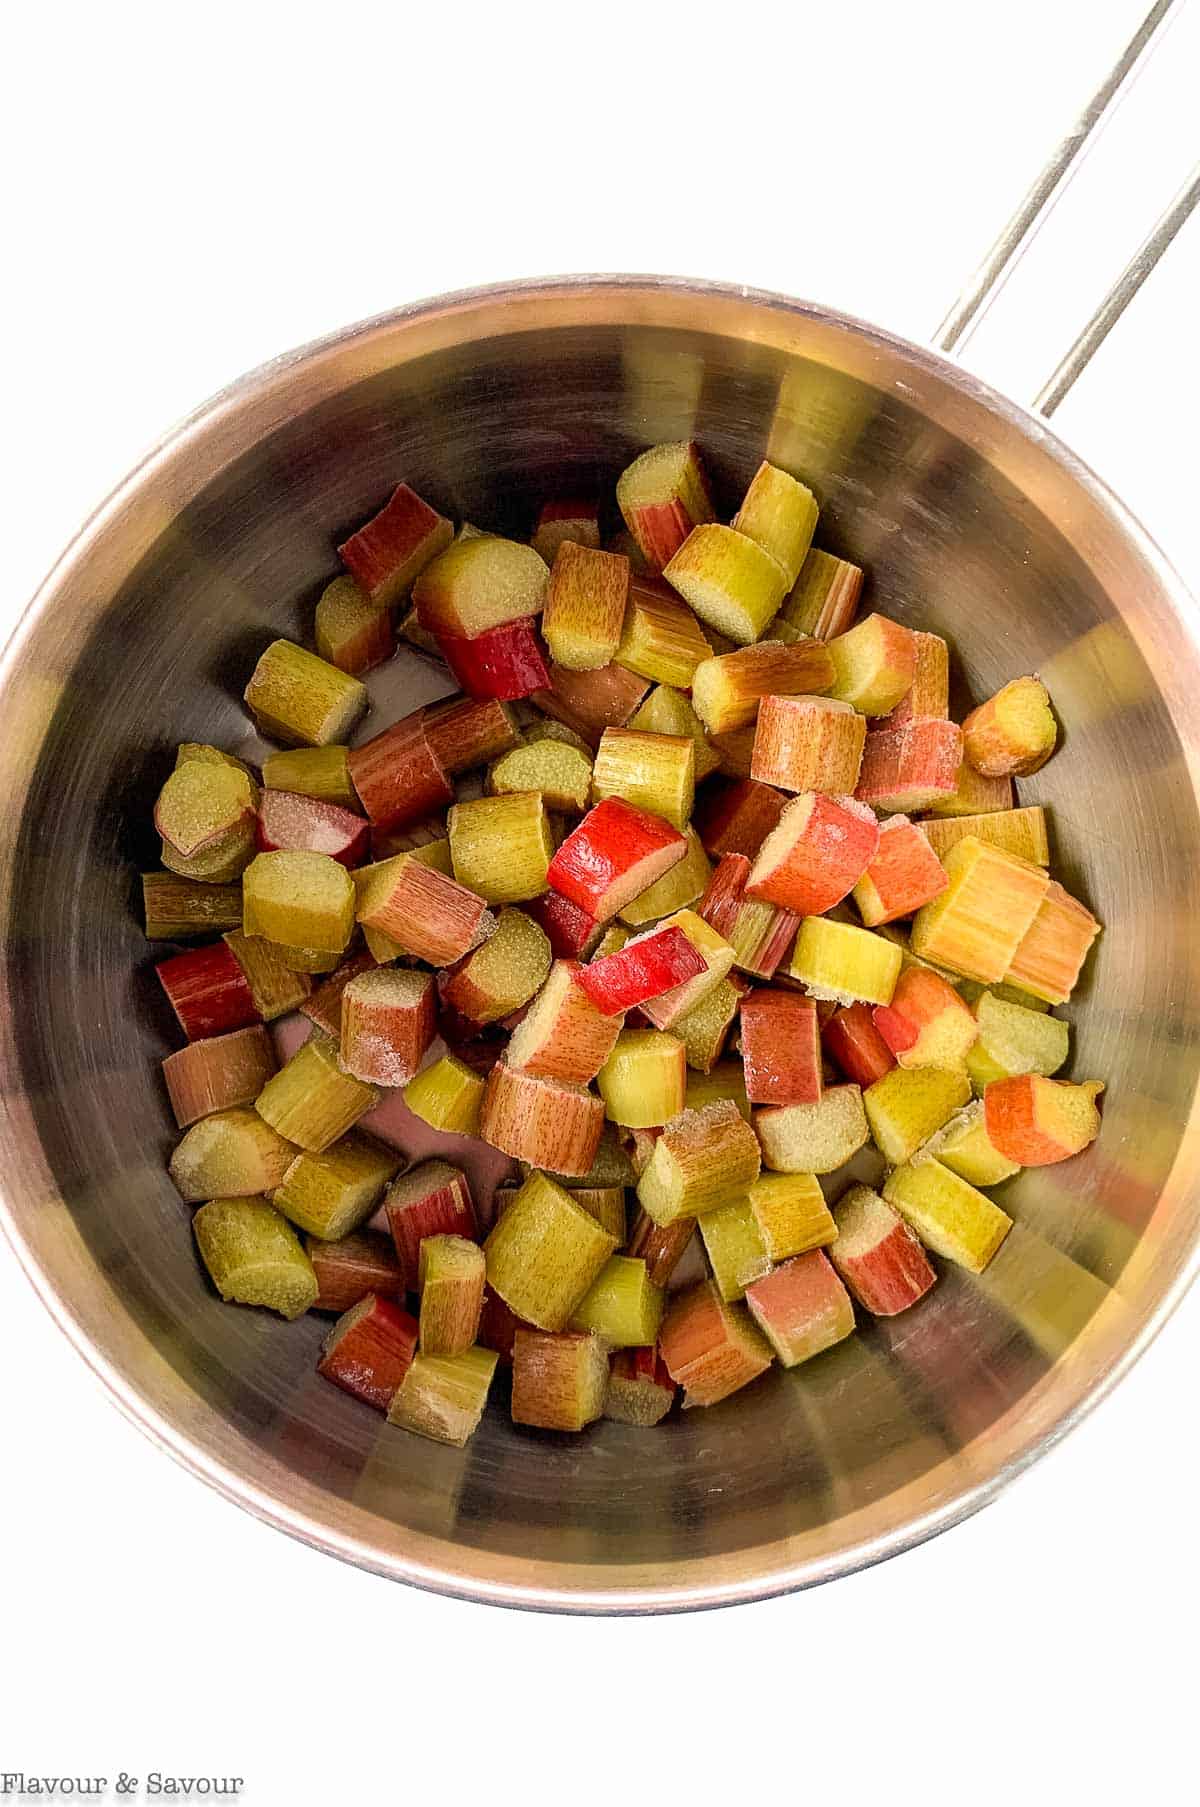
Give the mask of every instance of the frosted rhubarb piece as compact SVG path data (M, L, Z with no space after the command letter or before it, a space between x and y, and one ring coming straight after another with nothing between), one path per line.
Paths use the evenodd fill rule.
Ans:
M305 851L327 855L348 868L359 864L366 855L369 837L369 824L361 817L338 806L311 798L303 794L269 789L262 793L257 816L256 841L259 852L282 850Z
M485 1281L485 1261L482 1249L472 1241L457 1235L438 1234L424 1238L419 1247L418 1288L420 1295L419 1337L421 1351L428 1355L457 1355L470 1348L476 1341L480 1325Z
M629 583L628 600L615 659L617 663L651 682L686 689L692 685L695 670L711 656L711 648L695 615L662 580L651 576L634 576Z
M418 1290L420 1251L425 1238L432 1236L454 1236L473 1242L477 1234L477 1220L469 1182L462 1170L445 1161L433 1160L417 1164L391 1183L384 1202L387 1221L406 1290Z
M404 1101L407 1108L431 1127L442 1132L474 1136L479 1134L485 1086L484 1080L455 1055L447 1054L428 1065L404 1088Z
M691 817L694 794L695 745L690 737L656 734L630 729L606 729L595 756L592 778L593 801L616 797L661 817L682 831Z
M787 573L774 556L750 538L731 527L710 523L696 526L662 573L704 623L743 647L757 641L779 609L788 588Z
M722 1301L713 1282L705 1282L675 1297L666 1315L660 1337L660 1353L673 1380L684 1388L684 1408L716 1404L756 1379L771 1366L772 1350L743 1305Z
M177 765L161 789L154 808L154 826L161 839L162 864L182 877L225 883L238 876L254 854L256 788L243 770L229 763L187 760Z
M676 1387L656 1348L630 1348L617 1351L611 1359L603 1417L635 1427L647 1428L658 1424L670 1411L676 1395Z
M1045 811L1039 805L1012 809L1000 809L986 814L939 817L931 817L920 825L920 831L939 860L960 840L971 837L1025 861L1045 867L1050 865L1050 852Z
M845 1005L857 1001L878 1006L891 1003L903 963L903 951L891 941L853 924L810 915L801 924L787 974L804 985L812 997Z
M405 1291L404 1273L389 1237L370 1231L362 1231L333 1241L311 1236L306 1237L305 1246L320 1289L313 1309L342 1314L370 1293L399 1298Z
M683 1215L698 1216L744 1198L761 1169L761 1153L755 1134L732 1102L719 1100L699 1110L686 1110L668 1122L655 1144L651 1158L637 1185L640 1205L657 1224L666 1224Z
M472 637L444 632L435 635L436 646L459 686L472 698L514 702L546 687L550 677L542 644L534 618L524 617L498 625Z
M289 641L281 639L272 643L260 657L244 693L244 699L261 733L287 745L317 747L347 740L370 706L367 690L362 681Z
M798 697L823 690L832 679L834 667L822 643L811 640L788 645L778 641L766 641L707 659L697 667L691 680L693 704L708 733L721 734L752 724L768 698Z
M353 811L358 809L358 798L349 775L349 753L346 747L337 745L293 749L272 754L263 762L262 773L265 788L302 794Z
M750 764L751 778L793 792L817 792L836 796L853 795L858 784L867 734L865 719L848 704L832 698L788 695L766 695L759 710Z
M848 1079L863 1088L870 1086L896 1065L895 1058L875 1026L872 1006L857 1000L851 1004L840 1006L822 1027L821 1033L824 1050L837 1064Z
M370 869L370 877L360 888L357 903L357 918L364 928L381 930L405 951L438 967L454 963L489 938L497 922L478 893L410 855L398 855Z
M695 753L694 775L697 786L717 768L719 762L705 735L704 727L691 702L681 691L667 685L660 684L653 689L627 722L628 728L657 733L688 736L692 739Z
M350 940L355 920L355 886L344 866L325 853L286 850L257 854L243 876L244 933L249 937L262 937L286 954L313 952L314 960L305 970L332 970Z
M874 1316L892 1317L916 1304L935 1285L936 1275L918 1238L895 1210L877 1193L864 1186L854 1186L840 1199L835 1212L837 1235L829 1251L830 1260L856 1302Z
M556 665L550 667L548 689L534 693L532 700L543 712L576 731L589 746L596 747L605 727L626 725L645 697L650 687L650 681L614 662L593 670L575 671Z
M697 525L715 518L698 447L692 441L656 445L640 455L623 472L617 483L617 501L625 523L650 571L661 572Z
M919 827L901 813L880 824L880 836L875 855L853 891L853 900L866 927L874 927L908 917L937 897L948 887L949 880L938 856L942 850L931 831L950 824L927 823ZM947 846L960 836L950 836Z
M977 1021L955 989L938 973L914 964L900 973L890 1004L874 1008L874 1023L901 1068L932 1067L953 1070L963 1065L979 1033Z
M545 982L551 967L550 942L541 927L522 911L508 908L500 910L495 931L488 941L439 976L438 987L442 1003L458 1012L466 1020L479 1026L499 1021L525 1005Z
M870 614L849 631L827 641L828 650L834 665L834 677L827 694L852 705L860 713L869 717L890 715L911 688L916 672L916 639L910 630L878 614Z
M618 1140L617 1133L612 1124L606 1124L588 1173L580 1176L550 1172L548 1176L571 1192L599 1188L623 1188L634 1183L636 1175L628 1153ZM522 1178L527 1178L534 1169L528 1163L521 1163Z
M678 1115L684 1108L686 1064L684 1044L675 1037L656 1030L627 1030L620 1033L608 1058L595 1078L609 1120L631 1129L658 1127Z
M746 887L746 895L810 917L821 914L843 900L862 876L877 849L880 830L873 814L852 798L836 798L810 793L801 795L786 806L775 829L767 837L756 856Z
M656 1341L665 1308L665 1292L650 1280L646 1262L638 1257L612 1254L569 1319L571 1330L594 1333L608 1350L629 1347L653 1345Z
M785 571L788 588L794 587L809 551L819 512L817 501L811 490L787 472L764 461L755 473L733 522L733 527L756 542L775 558Z
M290 1320L299 1317L314 1304L318 1290L310 1261L290 1225L263 1197L215 1197L196 1212L192 1224L200 1256L219 1295L227 1302L266 1307Z
M967 1055L966 1066L974 1088L980 1095L990 1082L1030 1072L1051 1076L1065 1064L1069 1054L1069 1028L1067 1023L1036 1010L998 997L985 989L971 1007L978 1027L978 1038Z
M581 983L586 970L573 961L555 961L545 983L511 1037L506 1057L509 1067L574 1084L585 1084L596 1076L612 1053L621 1029L620 1017L599 1008L589 989Z
M367 595L351 577L341 576L327 585L317 604L314 633L317 653L323 659L340 670L357 677L391 657L395 643L390 613Z
M345 989L342 1005L340 1039L341 1064L346 1072L368 1083L388 1087L401 1087L413 1079L434 1037L436 1026L436 996L433 975L412 970L378 969L353 979Z
M791 1174L827 1174L844 1165L867 1142L870 1133L864 1107L863 1094L857 1085L825 1086L821 1099L816 1104L758 1108L754 1113L754 1129L760 1143L764 1165L772 1171Z
M609 1377L607 1349L601 1339L592 1333L571 1331L556 1335L537 1329L519 1329L514 1336L511 1411L513 1422L555 1431L578 1432L603 1415Z
M572 1195L541 1172L529 1177L489 1234L484 1246L488 1285L522 1321L543 1330L559 1331L566 1325L615 1250L616 1240L574 1202Z
M578 815L586 811L590 798L593 767L592 755L573 731L556 722L543 722L526 729L521 743L496 760L487 771L487 792L499 796L522 792L540 792L547 810Z
M416 712L350 752L347 769L356 794L375 831L381 833L429 818L452 800L454 793L446 768L433 743L423 712Z
M255 1025L193 1043L163 1060L163 1076L177 1124L183 1129L217 1111L252 1104L261 1088L277 1069L273 1045L265 1027Z
M1010 681L995 695L970 713L962 724L965 760L983 777L998 778L1029 775L1040 769L1052 755L1057 741L1057 726L1044 685L1035 677L1023 677Z
M1101 1125L1095 1099L1105 1090L1102 1081L1077 1085L1054 1080L1035 1073L1029 1073L993 1082L986 1087L983 1098L986 1129L991 1142L1002 1155L1022 1166L1043 1166L1071 1158L1096 1139Z
M1053 1005L1068 1002L1093 943L1102 927L1090 911L1055 881L1049 882L1035 916L1025 931L1003 975L1007 982Z
M883 1186L884 1199L893 1206L930 1249L975 1273L983 1272L1012 1227L1012 1219L986 1195L933 1159L896 1167Z
M733 964L733 948L707 923L692 910L681 910L659 924L660 929L679 929L705 963L702 971L669 990L642 1003L642 1013L656 1028L667 1029L696 1006L725 979Z
M593 501L571 499L545 502L540 509L531 544L552 570L558 553L563 544L595 549L600 547L599 504Z
M1009 1159L998 1150L988 1134L982 1099L977 1099L948 1121L913 1157L915 1163L932 1158L973 1185L981 1188L999 1184L1019 1171L1019 1164Z
M746 1305L783 1366L789 1368L811 1359L853 1333L855 1326L853 1307L849 1294L826 1255L818 1249L789 1260L749 1286L746 1293Z
M433 1356L417 1352L388 1409L388 1423L457 1448L465 1445L481 1421L498 1358L495 1352L477 1346L455 1356Z
M379 1101L376 1088L345 1072L339 1061L337 1044L328 1038L314 1034L267 1083L256 1101L255 1110L277 1133L310 1153L321 1153L346 1132Z
M811 999L786 991L752 990L741 1000L740 1035L748 1101L757 1105L813 1104L820 1100L822 1089L822 1060L816 1006Z
M605 1120L602 1100L582 1085L515 1068L503 1060L494 1065L486 1081L478 1133L486 1141L512 1157L544 1170L582 1175L590 1170Z
M909 1160L950 1118L970 1101L971 1087L964 1070L946 1071L928 1067L909 1069L897 1067L873 1084L863 1093L863 1103L872 1136L886 1160L896 1165Z
M779 620L801 633L827 642L845 633L853 625L863 581L863 570L851 562L812 547L807 554L795 583L781 606Z
M194 1203L217 1198L247 1197L273 1191L281 1182L298 1149L263 1121L253 1109L237 1107L214 1113L193 1124L176 1147L169 1164L170 1175L185 1202Z
M872 731L866 738L862 767L854 793L859 800L885 812L915 812L931 807L937 800L954 794L962 753L961 731L954 722L937 719L915 719L898 728L887 727Z
M681 860L689 846L683 834L661 818L613 796L597 804L562 843L549 864L547 879L551 887L587 912L597 922L608 921Z
M422 570L413 585L412 597L420 626L437 637L447 633L469 639L520 619L538 614L543 608L550 574L545 562L531 547L490 534L454 541Z
M400 601L420 572L455 537L452 524L421 499L406 483L398 486L382 509L337 548L344 566L377 609L385 610Z
M969 836L950 849L943 863L950 882L941 895L918 912L911 931L911 951L920 958L986 983L1005 978L1051 884L1046 872Z
M417 1323L402 1305L370 1293L351 1306L325 1336L316 1371L355 1398L386 1412L413 1361L417 1346Z

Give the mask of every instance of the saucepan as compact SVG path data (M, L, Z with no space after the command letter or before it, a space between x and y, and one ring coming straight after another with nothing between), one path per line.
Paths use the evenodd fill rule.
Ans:
M1200 909L1200 634L1182 583L1122 504L1030 413L935 352L812 304L697 281L577 276L470 292L402 308L278 359L217 396L155 448L83 528L21 620L0 666L0 923L0 1187L11 1246L45 1303L120 1406L163 1448L227 1497L297 1538L383 1575L483 1601L563 1610L648 1611L742 1601L833 1577L907 1547L974 1511L1085 1414L1145 1347L1192 1277L1200 1228L1200 968L1194 948ZM723 503L731 505L763 456L804 476L821 500L823 544L867 567L872 606L949 638L967 691L980 698L1020 671L1040 671L1066 728L1061 752L1022 792L1050 808L1058 871L1107 926L1072 1010L1076 1073L1108 1080L1102 1137L1081 1159L1020 1175L1005 1201L1017 1226L983 1277L949 1269L920 1309L873 1326L799 1371L779 1373L724 1406L677 1415L653 1433L605 1422L574 1440L518 1431L495 1412L461 1452L398 1432L314 1375L321 1321L287 1324L222 1305L204 1285L165 1162L172 1138L157 1067L168 1046L134 902L137 866L153 861L148 808L177 741L241 742L240 687L266 639L302 635L340 539L404 478L452 517L524 534L541 499L600 491L642 446L691 437L701 441ZM946 327L947 349L978 314L1162 22L1159 6ZM1196 198L1190 189L1150 241L1046 391L1054 403ZM391 675L394 714L431 695L431 667L416 660Z

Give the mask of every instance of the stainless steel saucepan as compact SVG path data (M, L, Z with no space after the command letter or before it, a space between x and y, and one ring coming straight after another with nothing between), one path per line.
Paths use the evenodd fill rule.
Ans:
M1144 1348L1192 1277L1200 1225L1200 965L1193 950L1200 913L1200 650L1194 612L1179 580L1122 505L1030 414L935 353L819 307L713 285L646 278L569 278L450 296L353 327L266 366L211 401L150 454L85 526L28 609L0 664L0 923L0 1186L11 1245L48 1307L130 1418L224 1495L301 1539L387 1576L482 1600L547 1608L640 1611L735 1602L830 1578L904 1548L972 1512L1082 1416ZM975 697L1032 668L1043 674L1066 729L1063 749L1022 794L1051 806L1058 871L1108 925L1072 1010L1076 1072L1109 1081L1102 1137L1084 1158L1024 1174L1007 1190L1016 1228L984 1277L949 1270L920 1310L874 1325L809 1366L647 1434L606 1422L575 1440L519 1432L494 1413L461 1453L396 1432L314 1375L321 1322L282 1323L221 1305L200 1279L184 1212L164 1169L172 1138L157 1069L169 1040L152 994L132 875L153 858L148 809L176 741L242 739L241 685L268 637L302 632L339 538L404 477L451 515L524 532L535 500L606 485L638 448L694 435L728 503L764 455L804 476L821 497L823 543L867 567L873 607L948 636ZM1159 6L946 328L948 348L979 313L1162 22ZM1046 398L1055 401L1196 197L1189 189L1083 338Z

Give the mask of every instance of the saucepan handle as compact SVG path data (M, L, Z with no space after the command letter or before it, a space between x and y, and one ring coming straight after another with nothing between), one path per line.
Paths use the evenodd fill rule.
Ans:
M934 335L934 344L947 354L961 354L1050 217L1183 8L1184 0L1156 0L1118 61L1037 178ZM1031 406L1048 418L1056 409L1200 201L1200 168L1198 164L1089 318L1072 345L1034 397Z

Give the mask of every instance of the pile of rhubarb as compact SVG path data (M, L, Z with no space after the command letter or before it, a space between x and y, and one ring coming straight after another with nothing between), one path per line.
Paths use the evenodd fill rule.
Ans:
M1070 1057L1066 1004L1100 925L1051 875L1044 809L1018 806L1012 780L1038 770L1055 750L1057 724L1039 678L1020 675L957 724L948 716L948 644L873 612L856 621L862 570L812 544L818 504L801 481L764 462L730 525L718 523L697 447L678 443L642 453L616 484L623 529L602 545L600 504L547 503L528 544L451 523L405 486L338 550L343 568L317 606L313 650L279 639L261 655L244 694L258 734L280 745L260 769L209 745L183 745L154 810L164 869L144 875L147 936L186 944L155 969L188 1042L162 1064L181 1138L169 1166L221 1298L282 1313L334 1312L319 1372L396 1425L458 1446L478 1426L498 1365L511 1369L511 1418L520 1424L574 1432L601 1417L650 1426L673 1408L720 1402L771 1367L807 1362L854 1332L857 1312L888 1316L915 1306L936 1282L935 1257L981 1273L1004 1243L1012 1218L987 1192L1026 1167L1076 1156L1098 1135L1097 1084L1056 1080ZM362 738L369 670L396 654L443 660L461 691Z

